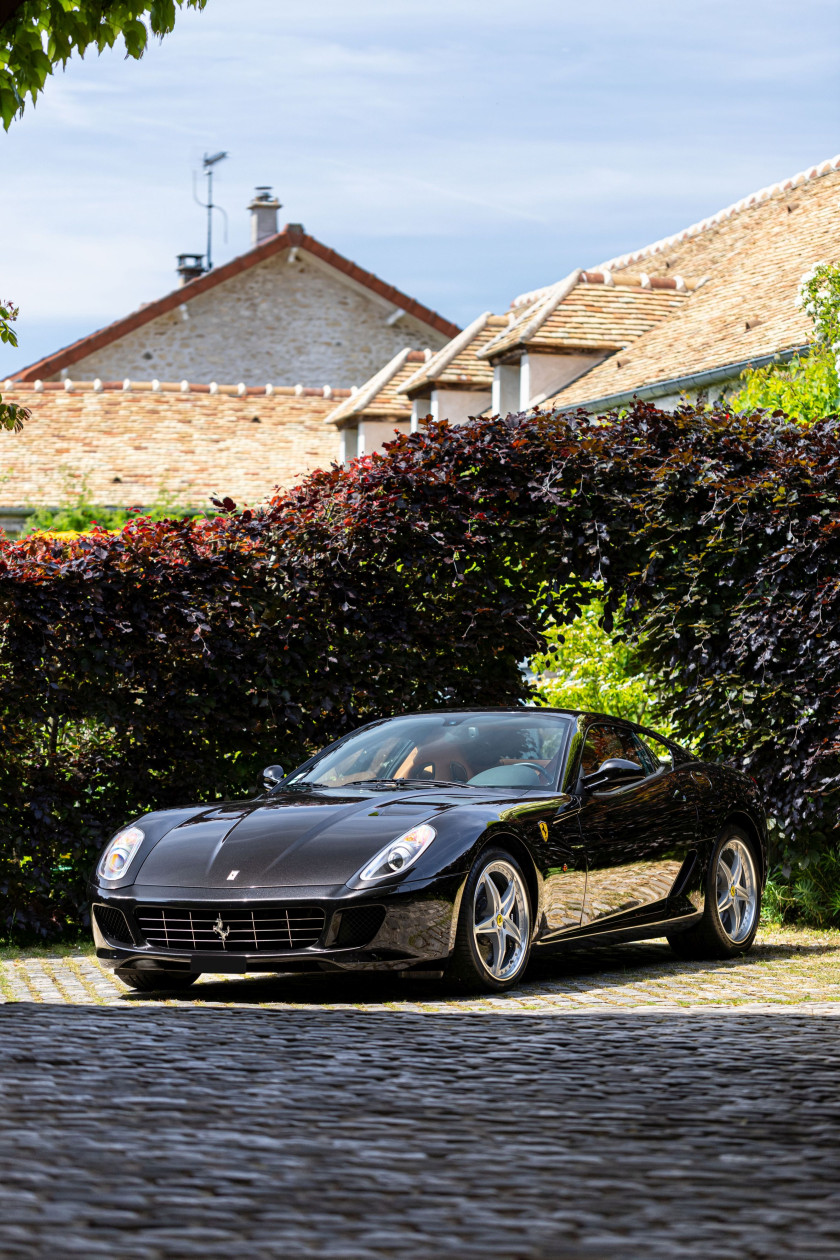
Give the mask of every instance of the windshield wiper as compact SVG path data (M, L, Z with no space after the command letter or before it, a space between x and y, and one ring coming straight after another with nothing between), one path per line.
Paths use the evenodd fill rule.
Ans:
M445 780L441 779L429 779L401 778L395 782L405 783L420 784L426 786L435 786L465 788L469 788L472 790L478 785L472 785L466 782Z
M400 783L402 781L391 778L369 778L350 781L342 785L342 788L354 786L361 786L375 788L391 788Z
M454 787L461 788L474 786L466 783L439 779L423 779L400 777L402 778L375 778L355 780L343 785L344 787L355 786L386 786L417 784L426 787Z

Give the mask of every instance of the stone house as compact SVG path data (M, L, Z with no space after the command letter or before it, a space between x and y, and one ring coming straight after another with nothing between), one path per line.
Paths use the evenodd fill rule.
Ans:
M193 255L179 258L182 285L163 297L23 370L2 385L2 391L32 411L22 434L0 433L0 526L15 533L34 506L58 506L83 488L90 500L110 506L148 505L164 497L181 506L201 507L214 492L252 503L342 455L337 430L322 423L339 401L406 346L421 357L449 343L459 327L292 225L277 231L278 203L262 189L251 204L252 250L207 273Z
M364 381L406 344L416 349L442 347L459 331L456 325L316 240L295 223L277 231L277 203L263 192L250 204L253 249L210 271L202 271L200 259L182 254L178 263L182 284L170 293L20 371L14 379L20 382L71 380L201 382L304 385L310 387L349 388Z

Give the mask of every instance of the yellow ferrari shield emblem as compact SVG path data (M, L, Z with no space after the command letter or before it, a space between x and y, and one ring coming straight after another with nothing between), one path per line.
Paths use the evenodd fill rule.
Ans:
M538 825L539 825L539 830L543 841L547 841L549 836L549 830L548 825L545 821L540 821Z

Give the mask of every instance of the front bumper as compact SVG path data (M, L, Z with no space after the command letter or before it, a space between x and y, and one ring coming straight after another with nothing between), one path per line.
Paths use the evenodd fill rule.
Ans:
M233 898L222 889L165 889L134 884L118 891L93 884L89 889L94 940L98 961L110 968L183 970L198 973L297 972L401 970L435 974L441 970L453 947L464 875L450 875L432 880L405 883L388 889L341 890L309 887L243 890L244 896ZM260 938L260 922L295 924L304 911L318 938L299 948L293 929L279 946L274 938ZM172 923L201 926L173 932L149 924ZM253 920L253 933L239 926Z

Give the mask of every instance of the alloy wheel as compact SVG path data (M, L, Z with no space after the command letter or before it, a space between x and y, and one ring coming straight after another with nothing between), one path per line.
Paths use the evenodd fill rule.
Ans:
M516 868L504 860L496 860L489 863L482 872L475 889L473 905L473 933L476 951L487 973L498 981L507 981L517 974L527 956L530 937L530 914L528 896L522 877Z
M716 876L716 893L718 914L723 931L732 942L737 944L746 939L752 930L758 911L759 898L758 883L754 860L747 844L739 838L733 836L725 842L718 856Z

